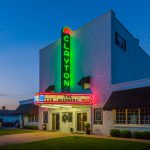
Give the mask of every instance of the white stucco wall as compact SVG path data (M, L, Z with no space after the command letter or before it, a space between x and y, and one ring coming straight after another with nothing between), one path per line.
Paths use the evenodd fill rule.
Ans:
M112 10L107 13L102 15L91 22L85 25L77 30L73 31L71 38L71 76L72 83L71 88L71 92L84 93L83 89L77 84L80 79L86 76L91 76L91 87L93 94L94 104L102 106L106 102L108 98L111 93L110 89L111 77L111 21L111 17L113 14ZM55 84L55 92L60 92L60 87L61 79L60 81L61 69L61 60L60 53L61 49L60 44L61 46L60 39L52 44L40 50L40 91L44 91L49 85Z
M113 115L112 111L103 111L103 124L93 124L93 134L96 134L109 135L110 130L113 128L114 121L113 120Z
M31 125L35 126L38 126L38 122L29 122L29 118L28 115L25 115L23 116L24 122L25 127L26 125L33 126Z
M120 22L114 15L112 18L112 26L111 30L113 31L111 32L112 42L112 83L118 83L136 80L147 78L150 78L150 56L141 48L139 44L139 40L132 35ZM126 41L126 52L115 44L115 32L119 32L117 33L122 36Z

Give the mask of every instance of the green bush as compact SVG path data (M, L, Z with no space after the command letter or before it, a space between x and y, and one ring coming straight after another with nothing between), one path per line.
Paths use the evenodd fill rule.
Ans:
M142 134L142 138L145 139L150 139L150 131L143 131Z
M24 128L25 129L38 130L38 126L34 125L25 125Z
M110 134L112 137L120 137L120 130L116 129L111 129Z
M142 132L138 131L134 131L132 136L134 137L132 138L141 139L142 137Z
M124 130L120 131L120 137L126 138L130 138L131 136L131 132L128 130Z

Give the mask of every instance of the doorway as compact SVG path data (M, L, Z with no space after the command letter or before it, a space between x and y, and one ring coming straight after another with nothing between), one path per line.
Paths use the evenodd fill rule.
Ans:
M77 113L77 131L85 131L85 122L87 122L87 113Z
M53 113L52 116L52 130L57 131L55 130L60 130L60 114L58 113Z

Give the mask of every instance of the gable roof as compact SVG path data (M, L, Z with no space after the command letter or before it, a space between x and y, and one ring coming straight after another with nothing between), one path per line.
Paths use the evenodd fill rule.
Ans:
M15 111L14 114L22 115L27 114L38 114L38 106L32 103L28 104L23 104L18 107Z

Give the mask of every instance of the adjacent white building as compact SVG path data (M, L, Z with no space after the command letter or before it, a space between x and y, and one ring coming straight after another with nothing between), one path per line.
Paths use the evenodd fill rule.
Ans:
M57 130L61 132L84 132L85 128L84 126L86 122L90 123L93 134L109 134L110 129L114 128L134 130L150 130L150 93L150 67L150 57L139 45L139 40L132 35L120 22L116 17L114 11L109 11L87 24L76 30L71 30L67 27L64 27L60 33L61 38L40 50L40 86L39 93L35 93L35 104L39 105L39 130L46 124L48 130Z

